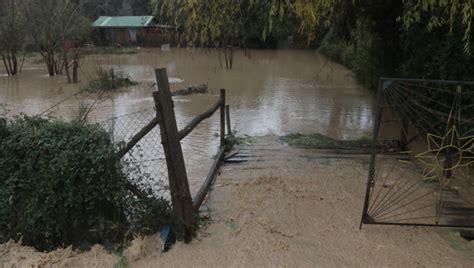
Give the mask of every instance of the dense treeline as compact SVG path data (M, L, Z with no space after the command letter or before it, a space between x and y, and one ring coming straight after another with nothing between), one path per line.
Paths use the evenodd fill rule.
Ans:
M101 15L154 15L161 24L176 25L183 38L182 43L190 46L213 47L220 48L227 61L227 68L232 66L234 48L277 48L291 43L295 46L317 48L331 59L348 66L362 83L368 86L374 86L379 76L393 76L472 80L474 75L471 25L474 15L474 1L440 0L436 1L422 0L413 1L401 0L337 0L333 1L317 0L279 0L267 1L245 0L218 0L214 1L196 0L100 0L96 1L84 0L61 1L57 0L1 0L0 5L0 55L8 74L14 75L22 69L17 55L27 47L41 52L51 75L67 73L76 66L82 55L79 50L65 52L62 46L66 40L91 41L91 31L85 25ZM74 75L69 75L71 83L75 81Z
M376 86L378 78L382 76L388 76L409 77L456 80L474 80L474 59L471 54L473 46L470 41L473 34L471 28L474 12L474 5L472 1L410 1L392 0L388 1L372 0L370 1L355 1L351 3L337 1L340 5L335 4L335 18L329 21L326 27L328 31L320 47L321 52L325 54L330 58L351 68L362 83L372 87ZM347 14L341 20L337 14Z
M462 1L450 0L428 1L384 0L348 1L344 0L326 1L322 0L266 1L245 0L241 1L215 1L155 0L150 2L157 14L164 14L166 18L173 18L172 22L176 24L182 32L187 34L188 40L191 44L226 48L230 45L245 47L259 47L270 39L272 46L284 42L290 37L305 37L306 47L319 47L320 51L330 58L351 68L359 80L365 85L374 87L380 76L418 77L438 79L474 80L474 69L471 38L473 34L471 27L474 14L474 2L467 0Z

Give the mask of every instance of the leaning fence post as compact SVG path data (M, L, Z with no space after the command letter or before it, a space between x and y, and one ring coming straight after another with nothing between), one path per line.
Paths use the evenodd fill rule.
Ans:
M230 109L229 105L224 106L226 107L226 117L227 129L227 133L228 135L232 135L231 125L230 118Z
M155 103L157 116L160 128L162 142L167 164L170 191L174 213L178 220L178 226L184 230L184 238L186 242L191 241L194 230L194 218L192 202L181 145L178 136L178 132L174 110L174 106L172 101L166 69L156 69L155 73L158 87L158 91L153 92L153 96Z
M220 147L224 146L225 144L225 105L226 107L225 100L225 89L221 89L220 92L220 97L222 101L220 109Z

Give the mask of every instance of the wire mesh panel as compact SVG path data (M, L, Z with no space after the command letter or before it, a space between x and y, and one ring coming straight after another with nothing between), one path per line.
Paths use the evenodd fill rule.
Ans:
M382 79L379 91L377 116L375 127L370 170L362 222L370 224L387 224L474 227L474 178L473 174L474 152L474 83L466 82L391 79L390 79Z
M138 186L144 190L151 190L154 195L159 196L169 196L167 189L168 182L167 177L167 171L165 155L162 148L159 125L157 125L136 144L122 159L128 178ZM112 140L118 145L122 146L125 144L154 118L156 114L155 110L153 108L113 118L99 124L109 132Z

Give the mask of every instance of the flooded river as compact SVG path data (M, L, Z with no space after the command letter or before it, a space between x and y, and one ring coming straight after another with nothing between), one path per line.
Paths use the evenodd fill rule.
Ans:
M370 92L356 83L348 70L337 64L330 62L315 52L307 50L266 50L252 51L252 59L247 58L242 51L236 52L233 70L221 69L217 52L186 49L173 49L169 51L163 51L159 49L145 49L136 54L118 55L89 55L83 62L80 74L81 85L68 85L63 77L49 78L43 64L25 64L21 76L13 78L6 77L0 70L0 103L6 103L10 116L21 113L32 115L44 112L58 102L62 102L47 112L53 116L70 119L76 116L81 102L92 102L92 96L85 94L72 95L80 90L98 67L115 69L129 75L134 80L141 82L138 86L131 87L109 95L105 100L98 103L90 115L91 121L102 122L110 118L118 117L153 107L153 100L151 94L154 88L154 68L167 68L172 89L179 89L191 84L208 84L211 93L187 96L175 97L175 109L179 127L183 126L196 115L204 111L217 100L220 88L226 88L227 102L230 106L232 126L239 136L245 134L255 136L272 134L279 135L298 132L303 133L321 133L337 139L356 138L369 135L373 122L374 98ZM218 114L197 128L191 135L184 140L184 151L193 192L198 188L210 165L212 156L217 150L219 126ZM127 122L125 127L137 132L140 127Z

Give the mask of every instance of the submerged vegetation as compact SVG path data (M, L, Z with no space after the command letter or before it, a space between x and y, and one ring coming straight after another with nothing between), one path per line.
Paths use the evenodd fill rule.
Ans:
M306 134L295 133L282 137L282 141L286 141L289 146L300 147L328 148L365 148L369 147L372 142L372 140L366 137L362 137L358 139L354 140L336 140L324 135L318 133L310 134Z
M252 138L248 135L239 136L229 135L226 140L228 145L232 147L232 146L237 145L248 145L252 143Z
M103 69L97 69L95 74L95 78L90 81L87 87L87 91L106 91L115 90L120 88L133 86L138 84L138 82L133 81L127 76L120 72L116 74L112 68L108 71Z
M0 126L0 211L0 241L4 242L9 239L22 239L23 243L45 251L66 245L87 246L96 243L109 244L123 242L128 234L135 232L152 232L171 220L170 206L167 200L152 198L140 200L128 192L126 186L128 182L125 168L116 156L116 149L108 134L97 125L90 125L77 121L70 122L54 121L33 117L21 117Z

